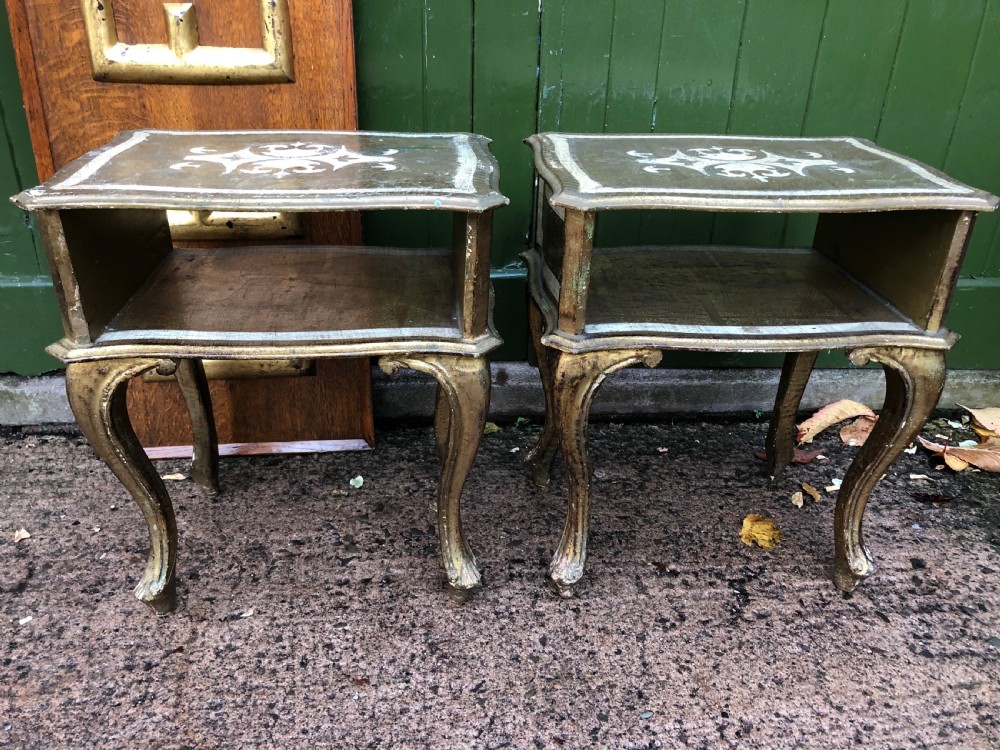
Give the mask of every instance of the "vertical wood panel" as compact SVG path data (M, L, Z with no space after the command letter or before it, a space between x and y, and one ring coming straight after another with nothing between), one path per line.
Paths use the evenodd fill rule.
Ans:
M804 121L827 3L823 0L802 0L792 3L781 0L748 0L727 132L735 134L762 135L784 135L800 133ZM784 217L773 215L718 214L714 224L712 238L715 243L768 246L781 244L784 234Z
M500 190L511 199L510 205L497 211L494 225L493 266L503 266L515 261L525 248L532 207L533 170L530 151L521 141L537 130L537 115L539 21L537 0L478 0L474 6L475 49L474 56L473 126L475 131L493 139L492 150L501 166Z
M705 0L696 4L686 0L666 0L660 45L652 129L661 133L725 133L727 125L737 61L746 13L746 0ZM644 244L683 243L699 244L710 242L713 216L703 212L640 212L639 241Z
M894 69L886 96L877 140L880 145L903 153L936 167L943 166L965 88L985 9L985 0L963 0L959 2L944 0L910 0L898 48Z
M983 189L1000 195L1000 0L989 0L976 46L964 95L944 162L944 169L955 177ZM1000 218L996 212L979 216L962 272L966 276L1000 276Z
M452 0L423 0L423 116L424 130L431 132L467 132L473 129L472 116L472 30L473 26L472 3L456 3ZM435 246L446 246L451 240L451 218L443 212L431 212L426 215L429 229L428 244Z
M829 4L816 59L810 95L801 131L804 136L829 136L850 135L873 139L878 129L885 93L889 83L906 7L906 0L883 0L874 4L868 0L837 0ZM788 216L783 243L787 245L807 245L812 241L817 217L802 214Z
M653 125L653 115L656 99L657 75L665 9L663 0L617 0L614 9L603 130L610 133L651 132ZM596 240L597 244L638 244L641 214L632 210L599 214Z
M365 0L354 4L355 35L357 50L357 70L359 91L358 108L360 129L408 132L425 131L424 14L424 0ZM429 242L429 222L426 212L390 211L365 214L363 218L365 243L377 245L426 247Z

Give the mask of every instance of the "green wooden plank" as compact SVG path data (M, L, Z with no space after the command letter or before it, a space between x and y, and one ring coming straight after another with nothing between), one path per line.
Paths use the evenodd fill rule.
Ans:
M567 2L563 22L562 55L562 77L560 91L558 127L563 132L603 132L606 112L615 0L592 0L587 3Z
M963 336L948 355L947 362L951 369L1000 369L1000 328L995 322L1000 305L1000 279L961 279L956 289L947 321L948 327Z
M10 37L6 6L0 7L0 93L0 278L6 278L9 283L21 276L32 278L47 274L44 256L34 234L26 220L28 215L7 201L7 197L38 183L15 62L12 42Z
M995 277L1000 276L1000 223L995 218L990 221L994 226L994 230L992 234L992 240L988 243L991 249L986 262L984 276ZM977 232L981 231L978 227Z
M559 127L563 60L562 54L563 40L563 26L566 10L566 0L549 0L542 4L539 29L539 77L537 97L537 132L558 131Z
M617 0L614 6L614 15L611 36L611 45L603 128L605 132L618 133L651 132L653 123L653 109L655 104L660 42L662 37L665 8L663 0ZM601 246L638 244L641 214L633 211L616 211L600 216L597 224L595 242Z
M21 375L36 375L62 368L62 364L44 352L44 347L63 336L58 304L48 276L31 279L24 278L13 284L0 283L0 361L0 373L15 373Z
M424 99L424 0L365 0L354 5L359 125L361 129L412 132L426 131ZM375 245L400 246L427 246L429 242L429 224L426 212L368 212L364 216L365 242Z
M652 131L666 133L723 133L726 129L746 8L746 0L706 0L696 3L685 0L667 0L664 4L664 15L660 39ZM640 212L639 243L644 244L703 244L710 242L713 215L702 212Z
M817 55L811 90L801 134L808 136L830 136L847 135L874 139L878 129L886 90L888 86L906 8L906 0L883 0L874 4L868 0L838 0L829 4ZM816 220L815 215L794 215L788 217L783 245L810 245L814 235Z
M494 361L523 361L527 359L529 350L527 312L527 284L526 271L522 269L508 271L499 269L491 273L491 281L493 286L495 299L494 321L496 329L504 342L502 346L490 353L490 359Z
M881 122L877 134L877 143L938 167L943 165L965 89L985 10L985 0L965 0L958 2L943 0L911 0L908 6L890 84L886 95Z
M749 0L743 32L727 132L735 134L771 135L797 135L802 131L827 4L824 0L802 0L790 3L785 0ZM721 214L716 217L712 237L714 243L771 246L781 244L784 233L784 217L776 215Z
M424 81L423 116L424 128L430 132L467 132L472 130L472 38L473 20L471 3L456 3L452 0L423 0L423 59ZM451 218L443 212L433 212L428 215L429 245L446 246L451 242Z
M996 146L1000 124L1000 0L989 0L978 40L960 109L944 163L944 169L949 174L979 188L1000 194L1000 149ZM1000 216L995 213L979 215L962 270L965 276L1000 276L1000 235L996 229L1000 224Z
M532 207L533 169L530 150L523 144L523 139L536 131L536 113L539 31L538 0L480 0L474 4L474 26L475 30L473 116L474 130L493 139L492 149L500 164L500 189L511 201L510 205L497 211L495 220L492 264L495 268L519 261L519 254L525 250Z

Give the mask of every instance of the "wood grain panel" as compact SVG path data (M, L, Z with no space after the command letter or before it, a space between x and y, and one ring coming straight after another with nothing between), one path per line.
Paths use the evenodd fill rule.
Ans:
M794 134L801 130L810 93L821 32L828 3L817 0L790 3L773 0L750 0L746 14L727 129L728 133L743 135L771 135ZM785 222L783 217L736 214L719 214L714 220L712 244L734 244L760 246L781 245Z
M306 0L289 3L296 79L294 83L227 86L112 84L93 81L79 3L65 0L7 0L39 177L44 181L68 161L107 142L120 130L149 127L173 129L355 129L357 125L352 12L349 0ZM368 360L338 361L313 378L213 383L221 442L235 442L230 430L236 419L244 420L241 440L260 442L341 437L373 438ZM173 383L135 383L129 392L136 430L145 444L178 445L190 441L183 407ZM259 47L260 41L259 5L255 0L197 1L200 41L210 45ZM157 43L165 41L162 3L157 0L114 0L115 19L122 42ZM356 215L342 213L305 216L303 241L319 244L360 244L360 220ZM291 436L291 425L311 424L308 438Z
M962 180L995 194L1000 194L1000 148L983 146L996 142L1000 120L1000 0L989 0L978 39L963 97L944 163L944 170ZM982 214L978 219L963 268L963 275L971 277L1000 275L1000 214Z

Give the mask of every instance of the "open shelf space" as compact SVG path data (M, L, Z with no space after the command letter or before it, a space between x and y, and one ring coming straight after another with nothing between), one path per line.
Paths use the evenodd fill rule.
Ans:
M387 339L461 339L457 314L451 250L356 247L284 246L225 249L175 249L117 314L97 340L97 345L129 342L218 343L329 343Z
M758 338L831 337L855 334L921 334L922 329L842 271L836 265L812 248L705 247L646 247L600 248L593 251L585 330L586 335L656 334L751 340Z

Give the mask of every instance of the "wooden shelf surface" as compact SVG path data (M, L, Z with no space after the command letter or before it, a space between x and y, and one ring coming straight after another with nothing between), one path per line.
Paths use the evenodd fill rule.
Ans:
M594 249L585 335L650 333L738 339L832 336L879 333L923 333L922 329L842 271L836 265L811 248L772 249L716 246L710 247L647 247Z
M355 341L447 339L460 340L450 249L406 249L362 247L271 246L221 250L175 249L107 326L96 342L97 346L127 343L230 344L342 343Z

